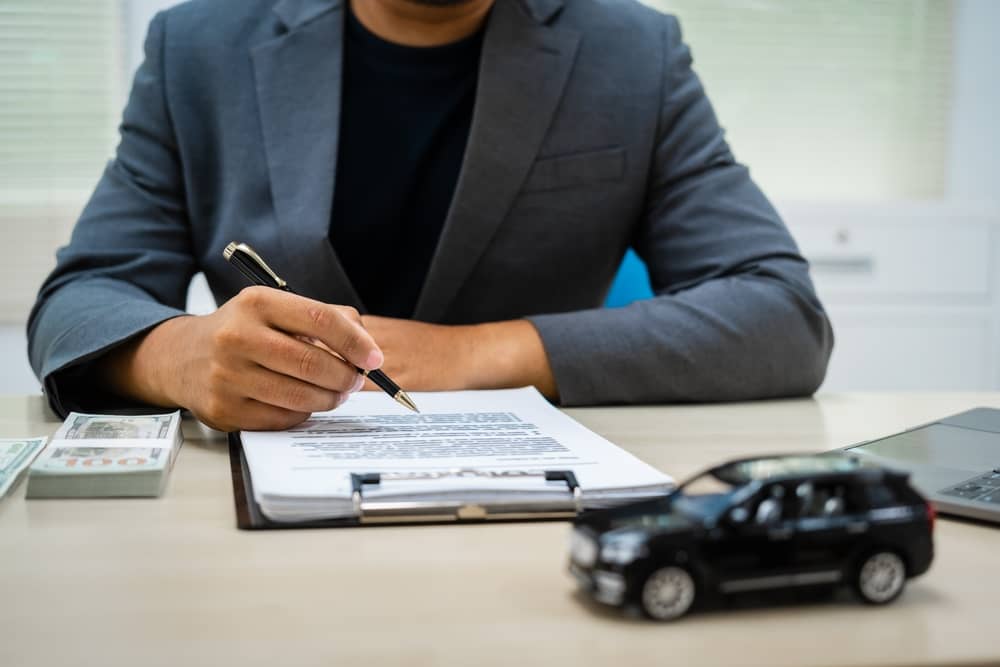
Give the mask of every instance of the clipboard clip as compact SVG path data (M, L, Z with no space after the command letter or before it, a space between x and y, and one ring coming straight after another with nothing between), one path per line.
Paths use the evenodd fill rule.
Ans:
M582 490L572 470L520 471L488 471L472 469L455 469L446 471L387 473L351 473L352 499L356 517L361 524L384 523L424 523L429 522L505 520L560 519L573 518L582 511ZM471 503L461 500L389 500L365 498L364 490L388 481L463 478L483 477L492 479L513 478L520 479L536 477L542 482L561 481L566 483L566 495L564 499L543 501L525 500L506 500L493 503Z

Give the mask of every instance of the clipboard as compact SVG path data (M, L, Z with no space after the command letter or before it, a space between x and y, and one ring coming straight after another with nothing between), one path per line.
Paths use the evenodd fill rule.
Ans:
M228 436L231 475L238 529L246 530L321 528L336 528L381 525L400 525L565 520L575 518L582 510L582 491L572 470L549 470L536 473L540 482L561 481L566 483L566 497L558 501L507 503L495 505L470 504L459 500L437 501L388 501L365 499L365 490L382 482L383 476L390 477L390 473L374 473L359 471L351 474L355 513L353 517L295 522L276 522L264 516L255 500L249 468L244 454L239 432L230 432Z

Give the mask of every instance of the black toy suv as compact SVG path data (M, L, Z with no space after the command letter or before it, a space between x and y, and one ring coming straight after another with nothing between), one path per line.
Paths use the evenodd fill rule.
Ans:
M906 475L839 453L816 455L784 456L737 460L711 469L689 481L668 496L612 509L584 512L576 521L571 540L571 571L596 600L613 605L637 605L652 619L669 620L682 616L698 601L718 595L790 587L852 585L863 600L874 605L891 602L902 592L906 579L926 572L933 558L934 509L909 485Z

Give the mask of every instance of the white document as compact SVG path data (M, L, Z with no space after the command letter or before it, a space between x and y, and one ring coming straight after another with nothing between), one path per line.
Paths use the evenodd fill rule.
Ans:
M289 522L355 516L350 473L383 473L382 483L365 487L364 498L397 501L462 499L479 504L512 499L528 503L567 497L565 482L544 480L537 474L547 470L573 470L581 488L584 507L599 507L661 495L674 487L672 479L582 426L549 404L534 388L506 390L422 393L410 394L422 412L414 415L380 392L359 392L335 411L318 413L294 429L277 432L243 432L241 437L256 500L263 514L272 520Z

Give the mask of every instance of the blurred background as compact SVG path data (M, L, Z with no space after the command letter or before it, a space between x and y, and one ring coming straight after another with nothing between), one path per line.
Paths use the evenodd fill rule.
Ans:
M813 278L833 320L838 343L824 390L1000 390L1000 284L997 271L1000 223L1000 56L992 43L1000 24L1000 1L976 0L646 0L649 4L678 15L702 78L736 154L777 205L813 267ZM0 273L0 394L39 391L26 359L25 321L39 287L117 142L116 128L134 70L140 62L146 27L154 12L175 3L161 0L0 0L0 248L5 254ZM630 254L607 301L611 308L650 294L643 265ZM215 306L197 278L191 289L189 309L203 313Z

